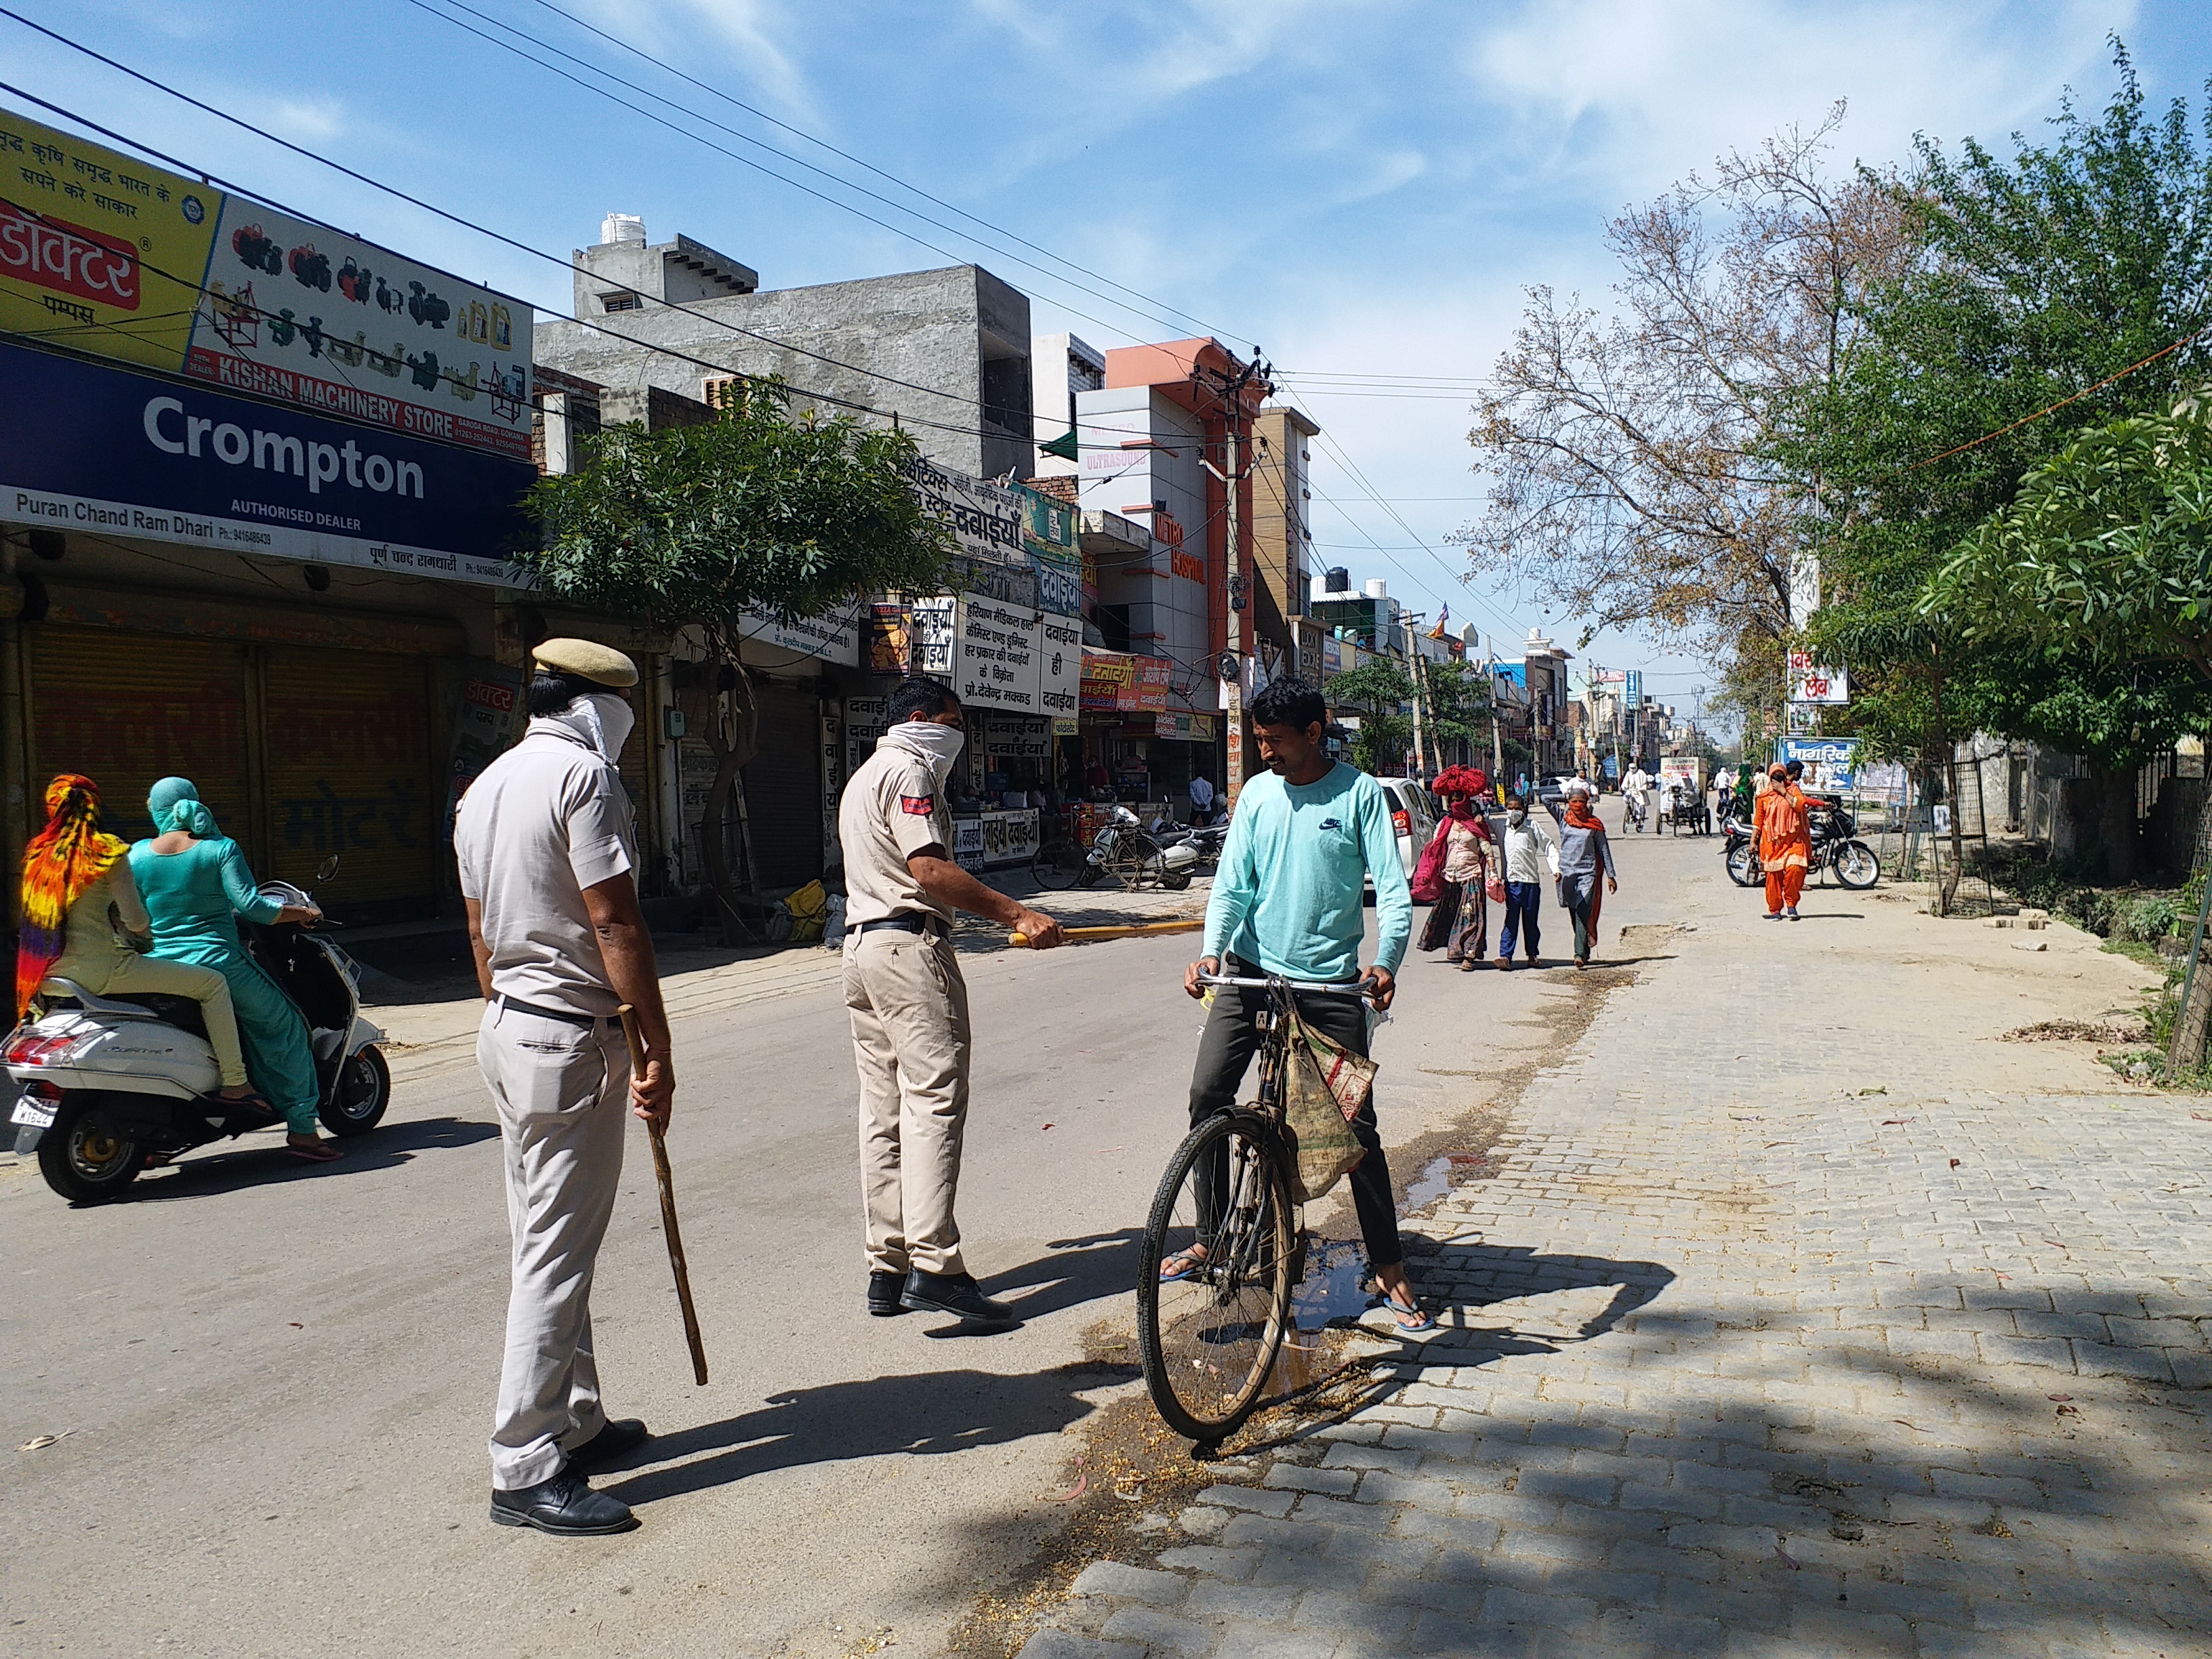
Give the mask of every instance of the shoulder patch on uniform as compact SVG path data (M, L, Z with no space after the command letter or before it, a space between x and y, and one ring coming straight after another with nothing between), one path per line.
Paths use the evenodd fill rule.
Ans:
M915 795L902 794L900 798L902 809L907 814L917 816L930 816L934 811L934 795Z

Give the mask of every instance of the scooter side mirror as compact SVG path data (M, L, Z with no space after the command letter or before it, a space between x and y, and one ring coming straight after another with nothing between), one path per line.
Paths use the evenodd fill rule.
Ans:
M321 864L315 879L318 884L328 882L335 877L340 866L340 855L333 854Z

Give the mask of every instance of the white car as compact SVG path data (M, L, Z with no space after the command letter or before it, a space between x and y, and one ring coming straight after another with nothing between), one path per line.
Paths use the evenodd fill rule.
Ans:
M1437 820L1428 790L1419 781L1405 778L1377 778L1390 806L1401 865L1410 882L1421 854L1433 835Z

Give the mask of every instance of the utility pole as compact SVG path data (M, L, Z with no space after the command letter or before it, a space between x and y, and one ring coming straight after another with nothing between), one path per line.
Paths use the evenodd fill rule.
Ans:
M1494 640L1486 635L1486 690L1490 703L1493 757L1493 782L1502 784L1504 778L1502 735L1497 696L1497 660L1494 651Z
M1430 775L1427 744L1425 737L1423 689L1419 652L1409 629L1407 639L1407 666L1413 695L1413 735L1416 764L1420 781L1425 783Z
M1219 664L1225 692L1226 759L1224 805L1233 810L1245 779L1243 671L1249 653L1249 607L1241 562L1241 522L1239 491L1248 470L1241 459L1241 420L1244 392L1256 382L1263 398L1273 393L1272 370L1255 349L1254 359L1233 375L1219 371L1211 371L1212 387L1224 404L1224 471L1200 457L1200 465L1224 485L1225 499L1224 583L1229 604L1226 647ZM1208 372L1194 368L1194 382Z

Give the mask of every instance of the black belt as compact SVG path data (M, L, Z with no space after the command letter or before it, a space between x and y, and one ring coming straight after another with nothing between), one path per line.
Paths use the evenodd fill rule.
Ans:
M603 1021L611 1024L618 1020L618 1016L592 1016L537 1006L502 994L498 1000L502 1007L585 1030L596 1029Z
M946 925L939 918L912 913L906 913L895 916L864 921L857 924L854 931L861 934L881 930L896 931L910 933L945 936Z

